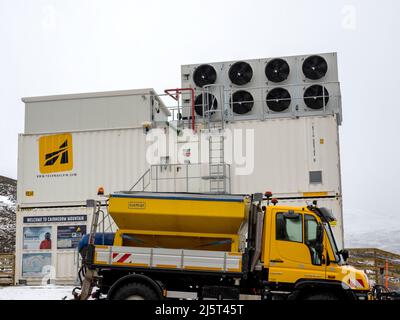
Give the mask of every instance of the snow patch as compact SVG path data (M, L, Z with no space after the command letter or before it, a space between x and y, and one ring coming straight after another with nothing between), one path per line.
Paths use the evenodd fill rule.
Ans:
M72 291L74 287L70 286L63 286L50 285L46 286L20 286L0 287L0 300L62 300L65 296L67 300L72 298Z
M10 199L11 198L6 196L0 195L0 196L0 206L4 206L11 207L15 205L15 203Z

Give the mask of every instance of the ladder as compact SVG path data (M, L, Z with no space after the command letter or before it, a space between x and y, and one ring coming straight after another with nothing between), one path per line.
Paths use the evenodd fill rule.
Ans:
M209 192L219 194L228 193L227 178L227 168L224 156L224 134L225 116L224 103L225 99L224 94L224 87L222 86L209 85L204 87L203 96L203 131L208 135L209 149L209 161L208 176L202 178L209 179ZM217 92L219 97L217 108L213 109L212 107L208 108L208 106L213 106L214 101L209 101L210 88L214 88L213 93L215 98Z
M224 157L224 135L223 130L218 129L216 130L209 130L209 135L208 139L209 143L209 171L210 193L226 193L226 177Z

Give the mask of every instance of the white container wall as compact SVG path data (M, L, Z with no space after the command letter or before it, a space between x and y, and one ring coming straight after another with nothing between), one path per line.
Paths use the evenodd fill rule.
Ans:
M225 161L229 163L227 158L231 156L231 187L233 193L250 193L271 191L277 196L302 196L310 192L323 192L327 195L341 195L340 166L338 135L338 128L335 116L309 117L295 119L277 119L262 121L235 122L226 126L234 133L235 129L242 138L243 144L235 138L233 146L225 145ZM243 165L234 157L238 155L245 155ZM250 135L249 142L246 141L246 135Z
M80 258L77 251L77 245L83 234L90 233L90 225L92 217L92 209L84 207L70 207L56 208L24 209L17 211L16 264L16 282L25 281L29 284L46 284L48 280L53 283L62 284L76 284ZM106 217L103 229L107 232L115 231L116 226L110 217ZM46 240L46 233L48 233L50 241Z
M73 94L26 98L22 99L25 104L25 134L88 130L141 127L144 122L164 122L168 120L169 113L164 104L157 96L153 89L140 89L136 90L131 90L91 93Z
M224 191L239 194L247 194L259 192L272 191L277 197L307 197L316 193L320 196L341 196L340 163L338 136L338 127L335 115L334 116L308 117L296 119L272 119L264 121L239 121L226 125L225 136L224 158L227 166L221 166L220 173L224 167L225 180L228 186ZM188 139L189 134L179 137L170 151L170 159L178 159L179 165L174 160L156 170L152 170L151 185L153 191L194 192L210 192L210 184L209 147L209 141L205 134L206 130L198 129L197 134ZM213 150L213 157L218 155L219 150ZM212 145L213 149L219 146ZM230 169L228 174L228 164Z
M69 134L53 135L19 135L18 181L17 196L18 204L22 207L35 207L52 206L53 202L59 205L74 205L85 204L86 200L96 196L98 187L103 186L106 193L123 190L128 190L150 166L146 160L146 153L149 142L146 142L146 135L141 127L137 129L120 129L110 130L73 132ZM69 153L63 158L65 152ZM51 156L47 159L47 155Z
M340 196L336 198L319 198L297 199L279 199L277 205L300 206L304 206L311 205L316 199L318 207L325 207L331 210L337 220L335 224L331 226L334 233L337 245L339 249L343 249L344 244L343 229L343 217L342 200Z

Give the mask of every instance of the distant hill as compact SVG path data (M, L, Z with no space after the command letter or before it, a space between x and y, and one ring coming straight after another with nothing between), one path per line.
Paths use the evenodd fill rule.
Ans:
M361 210L361 209L356 210L352 210L344 211L344 229L345 247L350 248L376 248L399 254L400 254L400 223L395 210L392 212L386 213L384 218L379 212Z
M0 253L7 253L14 252L15 248L15 236L16 214L16 203L17 181L13 179L2 176L0 176Z

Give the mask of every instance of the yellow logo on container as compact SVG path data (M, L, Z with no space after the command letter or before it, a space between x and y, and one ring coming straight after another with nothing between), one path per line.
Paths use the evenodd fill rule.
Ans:
M57 172L68 171L72 170L73 166L72 142L72 138L71 134L56 134L58 135L45 136L39 137L39 165L40 173L44 174L49 173Z

